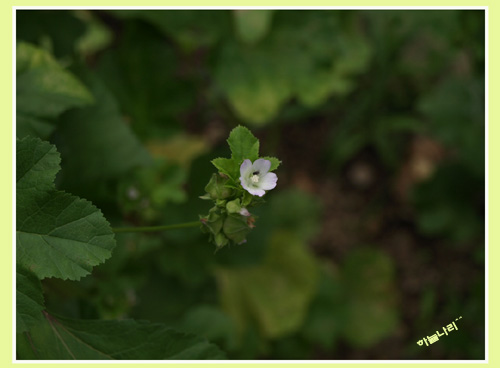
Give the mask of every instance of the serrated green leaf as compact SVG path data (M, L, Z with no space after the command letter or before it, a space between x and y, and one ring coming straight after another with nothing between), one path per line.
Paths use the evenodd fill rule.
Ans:
M235 181L238 179L239 175L239 166L233 159L221 158L217 158L211 161L211 162L219 171L220 172L225 174Z
M48 143L32 137L27 137L21 140L17 140L16 153L16 187L18 198L27 195L27 193L39 191L47 191L53 189L55 177L60 168L60 156L55 147Z
M53 185L53 180L59 168L59 155L54 146L33 137L28 137L17 141L17 168L16 237L17 263L33 273L39 278L52 277L75 280L90 273L93 267L111 256L111 251L115 245L114 234L99 209L87 201L64 192L56 191Z
M271 157L268 156L264 157L260 157L263 159L271 161L271 164L270 171L273 171L277 169L281 163L281 161L275 157Z
M17 69L16 90L16 114L22 118L17 120L17 137L21 138L29 134L35 134L42 138L47 138L55 128L55 124L51 124L45 119L53 119L68 109L87 105L93 102L93 97L85 86L69 72L65 70L45 51L25 43L20 43L17 47L17 54L16 65Z
M78 320L52 316L44 312L44 323L37 325L29 332L17 335L17 351L18 359L85 360L103 360L118 359L135 360L192 359L225 359L224 353L214 345L194 335L181 333L162 325L145 321L125 320L114 321L92 320Z
M42 289L40 281L35 275L27 271L18 265L16 269L16 332L21 333L28 330L32 327L43 321L42 311L44 308L44 301Z
M238 126L232 130L229 137L227 141L230 147L232 154L232 159L237 163L238 167L244 159L250 159L252 162L258 158L259 152L259 140L252 134L248 128L242 126Z

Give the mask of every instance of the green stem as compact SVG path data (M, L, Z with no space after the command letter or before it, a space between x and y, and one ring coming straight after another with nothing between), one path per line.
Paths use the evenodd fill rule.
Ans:
M144 227L130 227L116 228L112 228L113 232L117 233L144 232L155 232L169 230L194 227L201 225L201 221L194 221L185 223L169 225L154 226Z

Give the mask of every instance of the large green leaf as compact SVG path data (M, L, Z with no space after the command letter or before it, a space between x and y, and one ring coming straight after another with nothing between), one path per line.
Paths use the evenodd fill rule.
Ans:
M16 90L17 137L21 138L28 135L38 136L45 139L51 134L56 126L50 121L63 112L73 107L84 106L93 102L93 97L81 82L70 73L62 68L47 52L25 43L21 43L17 45L16 62L17 71Z
M113 232L100 211L88 201L60 191L56 191L52 183L59 168L59 155L54 146L33 137L27 137L17 141L17 181L16 185L17 195L16 209L17 261L20 265L34 273L38 278L57 277L64 279L77 279L90 273L92 267L103 262L109 257L115 244Z
M17 354L19 359L83 360L99 360L120 359L133 360L192 359L224 359L224 353L214 345L193 335L181 333L160 324L151 323L144 321L125 320L115 321L89 320L79 320L56 317L44 312L44 322L38 325L26 333L17 335Z
M263 264L245 268L217 268L216 275L220 289L222 306L233 319L240 332L246 330L252 322L256 321L262 333L269 338L275 338L291 332L299 328L304 319L307 309L315 291L319 274L317 265L312 255L304 248L304 244L291 233L285 232L276 232L271 240L269 252Z
M87 84L99 103L88 107L70 111L60 118L56 143L64 160L62 164L61 187L74 193L90 198L94 195L96 187L105 181L127 173L131 169L151 164L151 157L123 119L118 106L114 98L96 76L89 71L80 71L79 76Z
M17 265L16 270L16 324L17 328L15 332L20 333L28 330L43 320L42 310L44 309L44 300L40 280L33 274L25 270L21 267Z

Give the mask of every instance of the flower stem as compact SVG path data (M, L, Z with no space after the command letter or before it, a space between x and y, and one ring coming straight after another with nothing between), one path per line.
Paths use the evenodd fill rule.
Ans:
M126 233L137 232L156 232L177 229L195 227L200 225L202 223L199 221L189 222L185 223L169 225L152 226L146 227L130 227L116 228L112 228L113 232L118 233L123 233L128 232Z

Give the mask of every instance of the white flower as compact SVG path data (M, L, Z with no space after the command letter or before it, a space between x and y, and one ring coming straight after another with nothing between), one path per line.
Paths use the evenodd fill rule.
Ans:
M271 162L269 160L261 159L257 159L253 164L249 159L245 159L240 167L240 181L243 188L251 194L261 197L265 194L265 191L275 188L278 179L276 174L268 172L271 166Z

